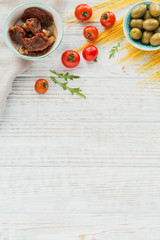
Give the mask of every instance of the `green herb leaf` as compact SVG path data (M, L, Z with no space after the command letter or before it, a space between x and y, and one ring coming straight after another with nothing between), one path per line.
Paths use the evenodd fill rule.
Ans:
M51 70L49 71L60 78L63 78L66 82L68 79L72 80L80 78L80 76L73 75L69 75L69 73L63 74L59 74L55 71Z
M88 39L89 38L93 36L92 35L89 31L87 34Z
M74 63L75 63L74 59L75 57L76 56L72 53L68 55L67 59L68 63L70 61Z
M47 88L48 85L45 83L43 83L43 87L46 88Z
M97 57L92 61L97 62Z
M108 17L107 13L104 13L102 17L103 20L107 20L108 18Z
M67 86L68 82L64 82L64 83L59 82L56 78L52 77L50 77L52 81L56 84L60 85L63 89L64 90L69 90L72 95L77 94L79 96L84 98L85 100L86 98L86 96L80 92L82 92L83 91L79 88L71 88Z
M88 18L86 17L88 17L88 13L89 12L86 11L82 12L82 17Z
M115 53L119 51L119 47L121 46L122 39L121 39L116 46L112 47L112 50L111 48L109 58L110 60L113 56L114 59Z

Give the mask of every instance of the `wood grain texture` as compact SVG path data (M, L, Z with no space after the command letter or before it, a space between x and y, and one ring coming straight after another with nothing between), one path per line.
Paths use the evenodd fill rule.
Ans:
M25 239L44 240L42 239L52 240L54 237L58 240L63 240L67 239L76 240L93 240L110 239L117 240L117 238L121 240L125 239L125 240L129 239L133 240L135 239L139 240L143 238L146 239L151 239L158 240L160 233L159 215L147 215L142 216L137 214L129 218L128 215L120 215L118 214L114 215L110 214L106 215L106 214L93 215L85 214L76 216L72 214L61 215L47 214L40 214L35 217L35 215L23 215L17 214L15 219L12 215L1 215L4 220L0 225L1 229L3 229L1 236L1 240L10 239L14 239L18 240Z
M138 76L134 71L139 64L125 66L114 64L114 60L109 61L108 56L111 46L106 48L100 47L98 62L88 64L82 58L79 67L69 72L82 76L76 81L70 82L71 86L80 87L87 96L86 100L81 99L77 96L72 96L55 85L50 81L50 88L47 94L43 96L37 95L34 90L34 85L37 78L45 78L49 80L50 75L49 68L64 73L68 71L61 65L61 53L67 49L75 49L86 41L82 35L84 25L80 24L66 29L63 41L56 53L44 60L33 63L27 71L16 78L13 84L13 90L8 97L6 109L0 124L0 240L64 240L68 239L73 240L136 240L142 239L149 240L159 240L160 236L160 149L160 99L159 90L149 87L143 91L136 89L136 83L145 77L145 74ZM66 0L61 13L71 12L80 1ZM122 56L123 51L116 55L115 62ZM98 0L91 0L86 2L93 5ZM94 25L99 26L98 21Z
M52 213L59 214L110 214L114 213L119 214L121 213L126 214L147 214L159 212L160 182L159 169L153 168L136 168L136 172L133 167L104 167L56 167L52 168L48 167L26 167L28 168L19 167L7 168L9 167L3 169L0 176L1 184L0 188L1 208L1 213L12 214L20 213L23 214L48 214Z

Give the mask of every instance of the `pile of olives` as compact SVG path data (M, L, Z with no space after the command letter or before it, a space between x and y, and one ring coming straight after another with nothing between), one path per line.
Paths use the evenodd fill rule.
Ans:
M132 20L131 18L130 24L131 28L130 35L132 39L137 40L141 40L142 44L147 45L151 44L153 46L159 46L160 44L160 5L157 3L154 2L150 4L149 9L147 9L147 5L143 4L136 6L131 12Z

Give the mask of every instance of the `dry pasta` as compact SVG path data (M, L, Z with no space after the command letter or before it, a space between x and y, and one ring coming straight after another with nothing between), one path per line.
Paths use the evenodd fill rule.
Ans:
M139 73L137 74L141 74L147 72L148 72L148 76L137 84L137 88L141 88L142 89L146 87L151 84L156 86L156 87L160 86L160 65L159 60L160 50L149 52L140 50L132 46L130 43L123 41L123 43L121 49L125 49L128 51L127 52L126 56L122 57L119 63L124 63L124 67L130 63L136 63L141 61L145 59L145 63L142 63L135 71ZM123 28L123 21L124 17L121 17L115 24L111 29L107 29L101 32L96 40L90 41L80 47L75 51L79 51L78 52L82 50L87 46L91 44L97 45L104 44L103 48L109 45L122 39L124 37ZM96 4L92 6L93 12L92 18L88 21L92 21L98 18L102 15L104 11L108 10L113 11L123 7L142 1L132 0L110 0ZM64 19L64 24L68 26L68 27L75 24L79 22L74 16L73 13L68 13L70 14L64 15L68 17Z
M91 19L87 20L90 21L92 21L100 17L104 12L108 10L108 6L109 8L109 10L112 11L122 8L135 3L140 2L140 0L109 0L107 1L93 5L94 6L91 6L93 10L93 14ZM75 17L73 13L69 13L68 15L63 15L62 17L70 16L68 17L63 20L65 25L69 27L70 26L75 24L79 22Z

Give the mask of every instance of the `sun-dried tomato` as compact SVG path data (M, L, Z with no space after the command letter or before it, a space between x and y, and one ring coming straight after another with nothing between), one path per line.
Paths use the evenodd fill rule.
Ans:
M15 43L23 45L21 44L23 44L23 40L26 36L26 33L22 27L17 25L18 26L13 26L9 28L9 33L11 38Z
M24 45L26 49L26 50L34 52L37 51L35 52L40 51L42 51L48 47L49 45L49 40L43 33L39 33L34 36L35 37L29 38L24 38L23 41Z
M49 47L43 50L44 51L39 51L35 52L29 51L28 54L30 56L40 56L44 55L48 52L49 48Z
M40 21L36 18L29 18L31 19L27 19L26 22L27 25L31 32L35 35L41 31L41 25Z
M53 16L49 13L47 13L37 8L33 7L26 9L23 14L22 16L22 20L25 21L30 18L37 18L41 23L45 25L49 25L53 23L54 19L53 21Z

